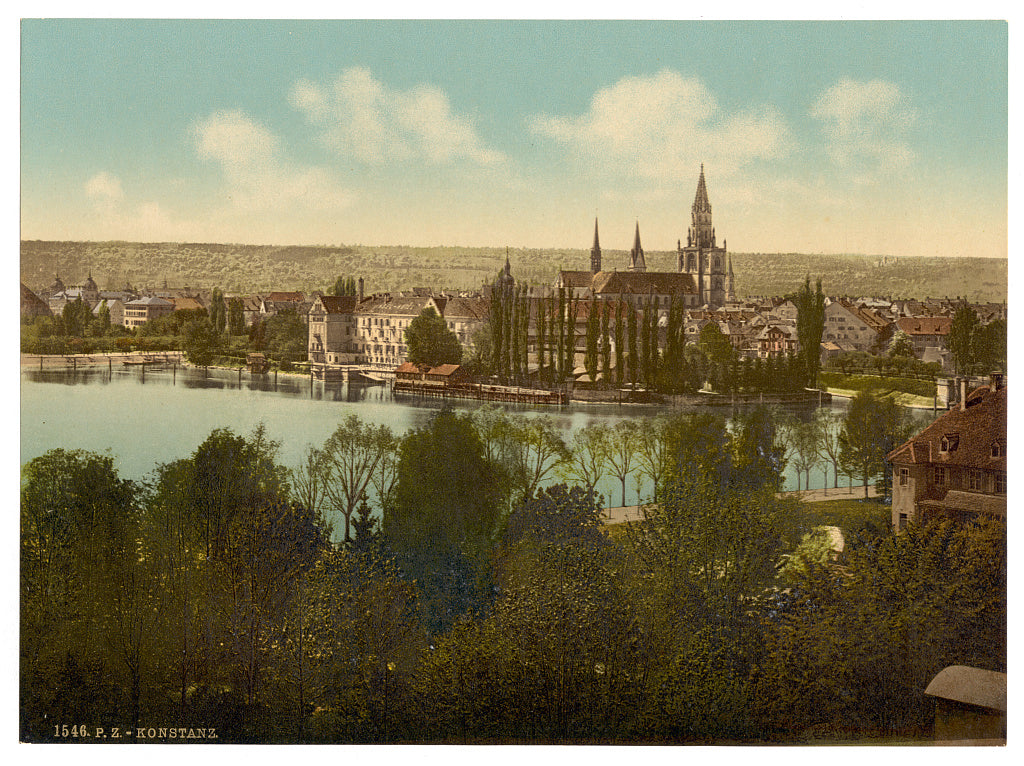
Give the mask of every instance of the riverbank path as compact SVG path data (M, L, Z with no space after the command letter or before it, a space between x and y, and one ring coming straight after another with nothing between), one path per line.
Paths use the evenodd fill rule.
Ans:
M864 485L854 485L856 486L784 492L779 493L779 497L794 497L804 502L819 502L833 500L859 500L864 498ZM603 513L606 524L618 524L630 521L641 521L641 506L634 505L620 507L606 508ZM879 497L875 485L868 485L868 498Z

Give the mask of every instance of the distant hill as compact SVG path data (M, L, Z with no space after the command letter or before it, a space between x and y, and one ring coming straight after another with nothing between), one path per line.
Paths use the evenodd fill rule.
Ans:
M423 286L473 290L492 280L505 262L506 248L378 246L280 246L191 243L73 242L21 241L21 280L35 291L47 287L58 273L66 285L80 284L90 273L102 289L118 289L129 283L136 287L170 286L252 293L274 290L327 290L339 275L365 277L367 293ZM926 258L841 255L733 253L737 296L784 295L797 289L806 275L822 278L824 291L831 295L867 295L911 298L963 296L974 302L1007 301L1007 258ZM589 249L508 249L513 275L528 284L552 284L559 269L589 269ZM674 252L646 252L649 270L674 271ZM604 250L604 267L626 266L626 251Z

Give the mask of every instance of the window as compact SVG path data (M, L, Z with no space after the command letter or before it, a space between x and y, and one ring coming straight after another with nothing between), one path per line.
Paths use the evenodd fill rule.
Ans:
M997 441L993 443L991 449L991 457L995 458L1002 457L1006 457L1006 446L1005 442Z
M899 470L899 486L907 486L909 483L909 469L902 466Z
M907 525L908 518L906 513L900 513L899 516L898 526L898 530L902 531Z
M994 476L994 492L997 494L1006 494L1006 486L1007 474L1004 472L997 472Z
M937 487L941 487L945 486L947 480L946 469L944 466L936 466L934 469L934 475L933 482Z
M957 450L959 439L959 435L956 433L952 434L948 434L943 436L941 440L940 447L940 452L952 452Z
M969 491L982 492L982 487L983 471L976 469L969 469L965 477L966 487Z

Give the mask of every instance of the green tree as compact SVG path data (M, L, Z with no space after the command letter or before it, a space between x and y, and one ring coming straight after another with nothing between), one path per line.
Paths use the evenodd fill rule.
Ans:
M232 297L228 302L227 324L229 333L236 336L245 334L244 309L243 299L236 297Z
M722 332L716 322L708 322L701 330L699 336L699 347L706 357L711 361L718 364L725 364L731 362L735 356L734 350L729 340Z
M62 310L61 316L64 328L66 334L73 337L84 337L93 319L91 311L87 303L86 304L79 295L74 301L66 303Z
M219 663L228 670L236 688L249 710L273 701L264 689L268 684L268 672L278 653L291 603L297 597L296 586L305 572L315 564L327 543L321 520L301 506L276 499L242 506L232 518L225 539L225 547L213 564L214 573L227 596L224 617L225 640L215 654ZM253 721L253 734L261 736L258 721Z
M611 340L609 328L610 321L609 317L610 309L610 304L606 301L602 301L600 339L600 347L601 365L603 376L604 385L608 386L612 383L611 372Z
M442 364L460 364L462 359L462 348L456 335L448 327L444 319L437 314L431 306L423 310L420 315L411 321L405 331L405 337L408 350L406 357L408 361L432 367Z
M606 458L611 471L621 483L621 505L626 506L626 487L627 479L632 471L640 439L639 427L637 422L633 420L620 420L609 430Z
M806 567L789 589L776 598L765 644L767 648L750 711L762 730L774 737L800 737L813 727L844 739L864 736L930 736L935 702L923 693L931 679L948 665L965 665L1006 672L1006 525L990 519L963 526L944 520L921 525L912 524L900 533L867 538L861 544L847 545L840 572L829 564Z
M895 439L905 428L905 417L898 405L889 398L880 398L868 391L857 392L851 401L839 438L840 462L847 474L860 476L864 481L864 498L868 498L868 484L870 480L883 476L886 470L885 455L896 446Z
M514 511L502 539L495 569L501 595L488 617L462 621L438 643L437 650L426 657L418 685L435 735L462 741L515 739L521 741L614 741L635 717L642 678L636 650L638 633L627 593L618 574L624 563L620 550L600 532L600 510L589 493L560 485L543 490Z
M637 343L637 319L635 306L631 306L628 312L627 319L627 330L628 358L627 365L629 369L629 378L631 387L635 389L637 384L639 360L639 351Z
M335 296L357 296L357 287L355 278L350 276L338 276L331 290L331 294Z
M971 374L976 360L976 335L979 323L977 316L973 308L965 301L961 301L954 314L947 342L950 351L953 357L956 374Z
M211 323L218 334L223 334L227 324L227 308L222 291L218 288L213 288L211 302L209 313Z
M111 323L110 310L106 300L104 299L101 303L99 308L97 317L98 321L98 333L104 336L110 334L112 328Z
M389 742L410 738L410 733L402 727L414 710L407 689L426 646L426 636L417 617L418 605L416 587L405 579L393 562L373 552L339 549L325 553L307 576L308 606L304 619L296 611L289 625L290 644L293 648L290 664L291 695L298 704L299 678L303 679L306 693L302 699L309 722L309 733L314 742Z
M287 309L278 312L264 320L261 324L268 352L284 361L291 362L306 358L308 339L308 327L298 315L294 309Z
M625 342L622 316L623 310L632 310L625 307L621 294L615 305L614 311L615 317L614 332L616 383L620 388L625 384Z
M381 465L395 449L397 442L396 437L388 426L367 424L354 414L350 414L335 430L325 443L321 451L322 478L324 495L331 510L340 514L344 521L342 539L345 543L351 540L351 521L360 502L372 485L375 476L385 468Z
M587 492L594 493L596 485L604 475L608 460L610 429L607 425L597 422L588 425L574 432L569 451L570 457L563 465L563 471L566 478L577 480Z
M893 335L889 343L887 352L889 357L894 358L914 358L914 353L913 342L907 334L901 330L897 330Z
M792 445L793 464L796 469L798 482L797 490L800 490L800 473L805 475L804 489L809 489L810 471L818 462L820 458L820 432L817 421L805 421L792 415L784 421L782 430L785 440Z
M592 384L596 381L597 374L599 367L599 332L600 326L597 305L592 297L586 306L588 312L587 317L585 344L585 368Z
M974 346L978 364L984 372L1000 371L1005 373L1007 358L1007 325L1005 320L995 319L988 324L977 328L975 332L975 341Z
M214 354L218 347L219 341L214 327L206 320L197 320L189 323L185 328L182 346L190 363L196 366L207 366L212 362Z
M502 460L513 487L513 500L519 500L533 495L547 479L555 474L561 465L570 459L570 452L558 428L550 416L530 417L522 415L514 415L508 418L509 427Z
M800 354L803 360L806 373L805 385L812 388L817 386L817 377L820 366L820 345L824 327L825 315L824 297L821 280L817 279L815 290L811 290L809 274L794 299L797 309L797 336L800 346Z
M75 720L98 714L137 724L143 702L141 682L151 670L154 610L138 552L139 520L136 486L118 476L111 456L56 448L28 462L21 471L20 630L21 738L36 741L52 737L54 716Z
M434 632L447 628L459 614L487 603L487 558L491 541L500 520L501 499L498 469L485 458L483 446L470 418L442 409L426 427L409 432L401 442L394 502L384 509L384 534L405 573L420 584L424 594L428 623Z

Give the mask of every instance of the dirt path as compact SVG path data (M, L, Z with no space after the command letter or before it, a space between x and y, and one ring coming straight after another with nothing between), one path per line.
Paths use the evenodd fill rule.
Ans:
M845 487L798 491L778 493L780 497L795 497L804 502L819 502L833 500L857 500L865 498L863 485L855 485L851 487ZM629 506L608 508L604 509L605 524L617 524L629 521L639 521L641 517L640 506ZM874 485L868 485L868 497L873 498L878 496Z

